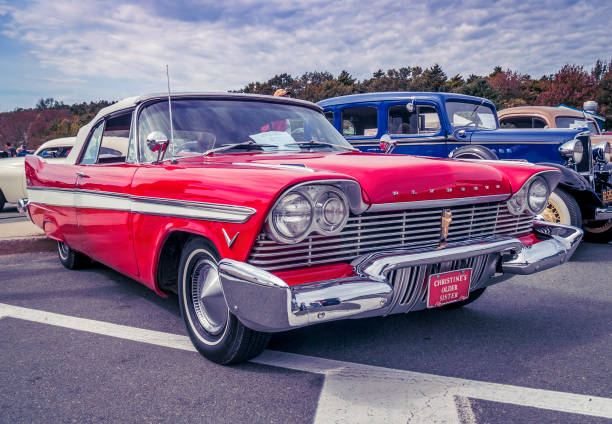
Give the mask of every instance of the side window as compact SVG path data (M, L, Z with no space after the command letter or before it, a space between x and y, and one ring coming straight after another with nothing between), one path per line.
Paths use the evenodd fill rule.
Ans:
M533 118L533 128L548 128L548 127L545 121L539 118Z
M333 126L334 124L334 116L332 111L326 111L325 113L325 117Z
M394 105L389 108L388 125L389 133L393 135L436 134L440 131L441 127L439 116L437 109L433 106L418 106L416 111L410 112L407 110L406 105Z
M345 108L342 112L342 122L343 126L342 130L342 134L346 136L368 136L372 137L376 136L378 132L378 128L377 124L378 120L378 113L376 107L364 106L360 107Z
M437 109L433 106L418 106L419 120L419 133L425 133L436 134L440 131L441 127L439 116Z
M513 129L518 128L532 128L532 117L513 117L511 118L500 118L500 124L501 128Z
M97 125L92 134L89 140L87 147L83 156L81 160L80 164L92 164L96 163L99 148L102 137L102 133L104 129L104 121Z
M125 162L128 149L131 118L131 112L128 114L120 115L107 120L102 137L97 163L121 163Z
M389 107L388 118L388 132L393 135L416 134L418 133L418 128L417 115L415 111L411 112L407 111L406 105L395 105Z

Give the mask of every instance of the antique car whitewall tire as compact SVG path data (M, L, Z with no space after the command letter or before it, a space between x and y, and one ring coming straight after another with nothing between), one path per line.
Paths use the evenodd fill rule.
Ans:
M487 148L483 146L479 145L470 145L466 146L462 146L454 150L450 153L449 157L455 159L467 159L490 160L499 160L498 156L494 152Z
M541 215L546 221L579 227L582 227L582 218L579 206L576 200L564 190L560 188L556 188L551 194L544 210Z
M487 287L482 287L484 288L477 289L471 292L470 293L468 298L462 301L455 302L445 305L441 306L440 309L449 310L457 309L467 305L473 302L479 298L485 291Z
M201 238L193 238L185 244L181 256L179 268L179 282L178 293L180 308L189 335L194 345L201 354L208 359L221 364L235 363L247 360L259 354L266 347L270 338L270 334L254 331L244 326L237 317L230 313L225 300L219 278L217 266L219 259L215 251L207 241Z
M64 242L59 241L57 242L58 256L60 261L65 268L72 270L79 269L84 267L90 263L90 259L85 255L72 249Z

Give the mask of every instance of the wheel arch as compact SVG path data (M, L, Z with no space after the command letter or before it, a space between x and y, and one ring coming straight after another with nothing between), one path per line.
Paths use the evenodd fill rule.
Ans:
M461 146L457 148L450 152L449 158L461 158L461 157L478 159L491 160L499 160L498 156L490 149L484 146L475 144L477 145L469 145Z
M602 206L601 200L600 200L592 189L588 181L581 175L572 169L566 167L566 166L556 163L541 162L536 164L539 165L553 167L561 171L562 176L558 186L566 191L578 202L582 215L582 219L590 219L594 218L594 213L596 208Z
M219 251L215 244L207 235L180 229L176 229L168 232L165 236L158 250L158 255L156 259L155 282L155 290L160 294L165 294L169 292L176 294L178 293L178 284L179 266L183 249L187 242L194 238L199 238L205 241L209 246L211 250L219 256Z

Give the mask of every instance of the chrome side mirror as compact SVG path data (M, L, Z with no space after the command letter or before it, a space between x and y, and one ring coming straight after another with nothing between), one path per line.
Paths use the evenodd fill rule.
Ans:
M157 159L154 163L159 163L162 159L168 147L169 143L168 137L164 133L160 131L154 131L148 134L146 141L147 147L153 152L157 152Z
M380 146L381 150L385 153L392 153L392 152L395 148L397 144L397 140L393 140L388 133L383 135L382 135L380 139Z

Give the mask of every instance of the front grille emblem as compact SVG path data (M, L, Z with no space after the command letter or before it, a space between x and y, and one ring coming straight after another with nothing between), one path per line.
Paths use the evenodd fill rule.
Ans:
M445 248L447 244L447 240L450 226L452 221L452 213L450 209L445 209L442 213L441 222L440 245L436 249L436 250Z

